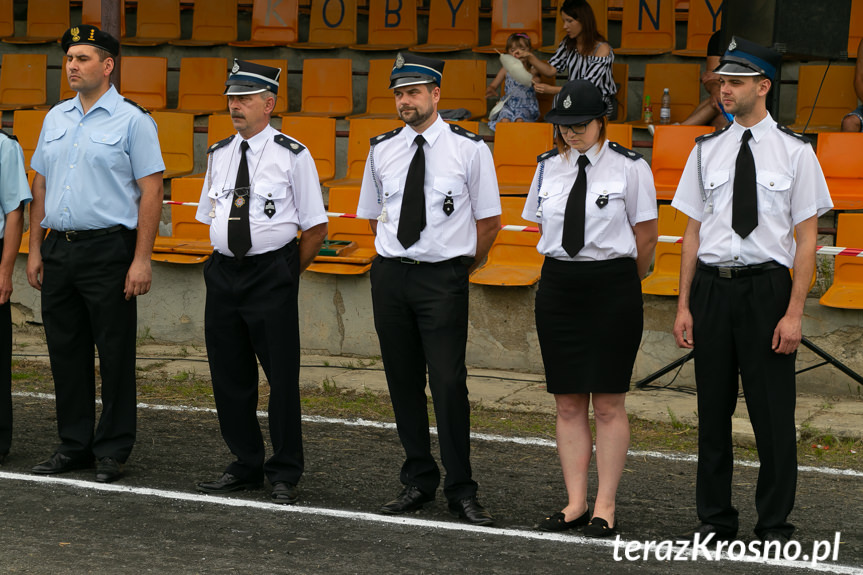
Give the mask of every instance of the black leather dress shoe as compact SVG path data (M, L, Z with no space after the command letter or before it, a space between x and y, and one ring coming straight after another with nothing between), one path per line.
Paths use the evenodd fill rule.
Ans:
M492 525L494 521L490 513L479 504L477 498L473 496L454 502L449 502L449 509L452 514L472 524L476 525L485 526Z
M775 541L779 543L782 548L783 546L789 542L790 538L783 533L773 531L769 531L762 536L761 539L764 543L769 543Z
M90 468L94 465L92 458L74 459L60 453L56 452L48 459L38 464L31 469L32 472L38 474L53 474L62 473L75 470Z
M123 476L122 465L114 459L110 457L104 457L99 460L96 469L95 478L97 482L108 483L115 481Z
M299 493L298 487L296 485L286 482L278 481L273 483L273 487L271 497L275 503L288 504L293 504L298 501Z
M710 534L714 534L711 543L719 541L730 541L736 539L736 532L730 531L722 530L711 524L703 523L693 530L677 536L676 539L694 541L697 536L701 542L705 541Z
M239 478L229 473L225 473L218 479L211 482L203 482L197 483L197 490L201 492L213 494L221 494L244 490L257 489L262 486L262 481L250 481Z
M7 453L0 453L0 466L2 466L4 464L5 460L8 455L8 451Z
M397 498L387 503L380 508L380 513L391 515L397 515L417 510L422 508L424 504L434 500L434 495L427 495L414 486L406 486L400 493Z

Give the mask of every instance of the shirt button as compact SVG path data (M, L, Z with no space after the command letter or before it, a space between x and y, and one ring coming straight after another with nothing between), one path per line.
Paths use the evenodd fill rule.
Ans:
M74 143L73 146L74 147L78 147L78 143Z
M79 126L83 126L83 123L79 123Z
M70 169L73 169L75 167L74 164L70 164Z
M714 187L714 183L712 181L710 184L711 187Z
M270 193L268 193L268 197L272 197L272 194Z
M69 190L70 188L70 186L66 186L65 189Z
M772 188L774 186L774 182L770 182L769 184Z
M732 258L736 261L739 260L739 256L734 256L734 258Z

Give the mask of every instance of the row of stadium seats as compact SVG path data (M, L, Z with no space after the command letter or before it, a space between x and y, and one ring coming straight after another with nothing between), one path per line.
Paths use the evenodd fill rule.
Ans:
M122 39L125 45L150 46L168 43L184 46L228 45L247 47L289 46L300 49L320 49L347 47L359 50L390 50L411 48L419 51L436 52L469 49L486 53L503 50L506 39L513 32L527 33L536 48L542 46L542 0L491 0L491 44L479 47L480 0L462 0L455 9L448 0L430 0L428 11L428 37L424 44L418 44L417 6L423 2L407 1L393 5L384 0L368 0L368 38L374 39L365 44L357 44L358 0L311 0L308 42L299 42L299 0L284 0L275 4L270 0L253 0L250 39L238 40L238 0L194 0L191 37L181 38L181 0L138 0L136 4L136 34ZM672 52L682 56L704 57L709 36L719 27L722 0L681 2L673 0L612 0L612 14L622 18L621 46L614 48L618 54L660 54ZM7 42L23 44L56 41L70 25L69 0L28 0L27 35L14 36L13 0L0 1L0 35ZM854 0L848 46L848 55L854 55L863 32L863 0ZM686 48L675 50L675 7L688 4ZM102 4L97 0L82 0L82 23L100 25ZM589 0L597 17L600 32L606 35L610 0ZM558 18L554 42L543 48L552 52L563 35L559 11L555 10Z

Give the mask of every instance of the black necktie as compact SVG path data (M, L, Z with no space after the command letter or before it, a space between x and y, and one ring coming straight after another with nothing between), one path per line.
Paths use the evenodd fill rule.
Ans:
M252 246L249 222L249 210L250 190L249 173L246 152L249 148L248 142L244 140L240 145L240 153L241 157L237 173L233 198L228 223L228 247L237 259L242 259Z
M414 141L417 145L417 149L410 164L407 174L403 197L397 234L397 238L404 248L408 248L419 240L421 231L425 228L426 222L424 188L425 170L425 159L423 147L425 141L422 135L418 135Z
M743 134L739 152L736 161L736 169L733 187L732 216L732 228L741 238L745 238L758 226L756 177L755 164L749 144L752 135L750 130L746 130Z
M562 247L572 258L584 247L585 225L585 211L587 184L586 177L586 168L589 164L589 160L586 155L581 155L578 159L579 172L568 197L565 210L562 240Z

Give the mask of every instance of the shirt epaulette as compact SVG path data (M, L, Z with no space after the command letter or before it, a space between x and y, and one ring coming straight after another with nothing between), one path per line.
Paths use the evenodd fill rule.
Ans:
M5 132L5 130L0 129L0 134L4 135L5 136L14 141L18 141L18 139L15 135Z
M402 131L402 127L400 127L385 133L370 138L370 145L374 145L384 141L393 137Z
M131 99L127 98L124 97L123 100L128 103L142 111L142 112L146 114L150 114L150 111Z
M711 133L706 134L696 137L695 142L701 142L711 138L715 137L729 129L732 123L728 123L726 126L719 130Z
M555 148L549 150L537 156L537 163L539 163L550 158L555 156L559 154L559 150L555 146Z
M228 137L215 143L208 148L207 155L226 145L232 141L235 136L236 135L232 135Z
M458 125L454 124L450 124L450 128L452 132L461 136L465 137L474 141L481 141L483 137L466 129Z
M70 100L74 98L65 98L67 99L62 99L57 102L51 106L51 110L52 109L58 105Z
M799 140L808 144L812 144L811 143L810 139L803 135L794 131L790 128L784 125L777 123L777 128L782 132Z
M636 160L641 159L643 155L639 153L627 148L622 146L616 142L609 141L608 145L610 149L632 160Z
M283 134L278 134L274 136L274 141L278 144L288 149L295 154L299 154L306 149L305 146Z

